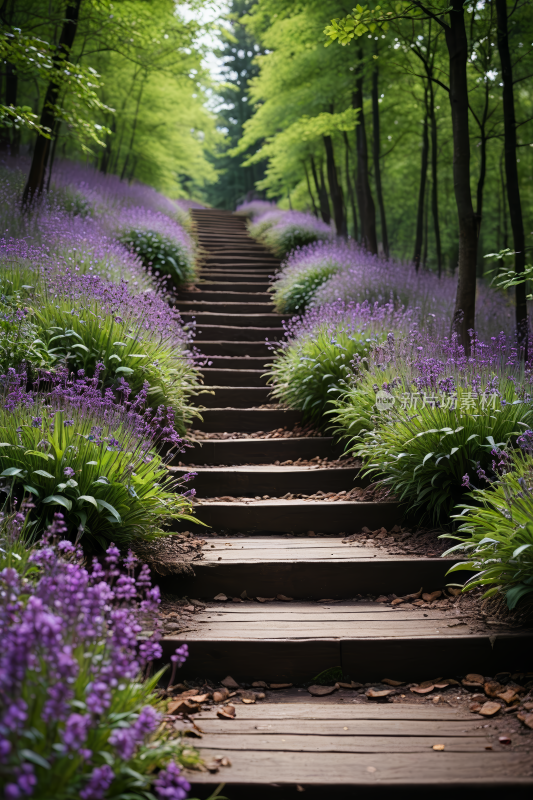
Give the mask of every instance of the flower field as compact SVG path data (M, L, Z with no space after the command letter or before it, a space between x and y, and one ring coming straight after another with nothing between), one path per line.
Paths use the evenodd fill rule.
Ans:
M0 173L3 237L0 244L0 481L4 498L0 519L0 626L3 642L0 671L0 772L7 800L30 796L95 800L106 797L184 799L190 789L179 768L198 764L196 752L184 746L167 717L165 696L156 690L164 673L152 668L161 657L158 588L151 585L150 570L134 556L135 543L161 537L171 523L192 518L190 476L171 478L165 464L184 448L183 433L197 412L192 402L201 382L193 360L192 330L185 330L169 299L173 289L195 276L195 245L189 230L187 203L179 205L152 190L66 162L59 165L49 192L22 212L23 161L3 167ZM187 655L186 645L174 654L171 683Z

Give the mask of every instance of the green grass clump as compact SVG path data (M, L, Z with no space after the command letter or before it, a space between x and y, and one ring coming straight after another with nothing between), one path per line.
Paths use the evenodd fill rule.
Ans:
M513 609L524 598L528 601L532 601L533 585L533 458L531 454L518 451L513 453L509 471L487 488L474 490L471 495L476 505L462 504L462 513L454 518L460 523L457 535L447 534L441 538L455 539L459 542L444 554L462 553L467 560L452 567L448 574L466 570L476 573L464 583L464 591L483 586L485 598L498 594L504 594L509 609Z
M117 239L138 256L145 267L149 267L155 272L170 276L176 285L187 283L194 277L194 260L189 250L182 244L159 232L149 229L134 228L123 231Z
M338 265L330 261L309 264L305 269L289 272L281 277L273 287L274 297L274 303L276 310L282 313L303 313L312 302L317 291L338 269Z
M123 415L68 406L58 411L38 400L30 405L18 405L15 411L0 408L0 474L7 496L21 501L24 495L31 495L34 507L28 516L34 532L42 533L51 522L56 511L63 512L70 537L79 538L87 551L105 548L111 542L127 547L137 539L145 540L163 534L162 527L178 517L192 521L190 501L180 494L177 480L170 477L162 458L152 449L148 441L138 436Z

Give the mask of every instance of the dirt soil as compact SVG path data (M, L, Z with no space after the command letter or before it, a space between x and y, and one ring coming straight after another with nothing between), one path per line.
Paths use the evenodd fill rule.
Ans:
M228 466L236 467L249 466L289 466L319 468L359 468L361 462L351 457L341 457L336 459L322 458L317 456L309 460L302 459L281 461L277 460L273 462L266 462L262 464L250 463L245 462L238 464L224 465L226 464L195 464L178 462L177 466L191 468L200 467L204 469L217 469Z
M206 543L205 539L199 538L196 534L188 532L169 534L153 541L136 543L132 548L142 563L146 563L153 571L160 575L179 574L193 574L192 563L203 558L203 547Z
M324 434L310 424L302 426L298 424L291 429L286 426L268 431L260 431L248 433L242 432L207 432L195 429L190 429L187 433L186 438L191 441L239 439L266 439L289 438L314 437L322 437Z
M246 496L226 496L202 498L198 497L193 500L195 505L204 505L210 503L219 501L228 502L244 502L250 504L257 500L291 500L324 501L334 502L338 501L379 502L383 502L394 501L394 498L389 496L388 489L381 487L371 486L369 487L355 487L349 491L331 492L327 493L320 491L312 495L293 493L288 493L281 497L271 497L267 495L253 498Z

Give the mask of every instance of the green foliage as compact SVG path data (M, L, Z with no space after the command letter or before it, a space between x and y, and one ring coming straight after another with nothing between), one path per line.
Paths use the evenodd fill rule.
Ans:
M48 299L35 311L35 318L38 328L39 338L34 345L43 357L57 367L65 365L70 371L85 370L86 376L93 377L97 363L103 363L105 369L99 374L104 388L117 388L123 378L127 380L134 395L138 394L145 382L149 382L148 403L154 409L161 405L173 406L177 430L183 434L189 422L197 413L190 405L190 397L197 392L199 376L197 371L184 353L184 347L171 336L166 337L144 320L125 313L123 317L102 311L98 301L87 298L77 302L62 298Z
M416 410L393 407L388 411L376 406L379 417L373 430L362 432L349 448L351 454L366 461L366 473L381 479L401 503L407 504L407 512L432 522L445 521L463 494L462 481L464 475L479 465L485 470L491 461L491 450L507 445L519 435L533 417L533 410L530 403L519 400L512 380L502 378L499 389L506 404L500 407L490 407L480 398L462 403L465 392L458 390L456 408L432 407L431 403L421 403ZM359 396L353 392L348 392L342 402L348 404L358 402ZM342 416L338 416L334 422L341 422ZM363 413L367 413L367 407L363 406ZM362 396L367 400L368 394Z
M161 526L177 518L190 519L190 503L177 490L177 481L171 478L161 458L136 436L124 421L109 414L103 426L101 414L72 408L56 411L40 402L30 407L18 407L15 414L10 410L0 409L0 477L4 482L4 491L20 501L24 494L32 495L34 506L30 514L30 522L35 522L35 531L42 533L51 522L56 511L63 512L70 535L77 533L86 550L104 548L111 542L127 547L136 539L150 539L162 533Z
M31 307L28 306L28 291L31 287L15 289L12 281L3 276L0 280L0 374L6 374L9 368L17 368L24 362L29 362L37 366L43 366L50 360L34 345L38 335L38 326L34 323Z
M269 383L273 384L272 396L279 401L285 403L290 407L302 411L305 419L320 425L325 414L333 401L348 388L352 374L350 363L356 356L362 357L369 351L371 344L375 339L366 332L356 333L345 330L340 324L333 332L325 326L316 328L311 335L289 343L286 347L278 351L278 355L270 370Z
M295 271L289 274L274 285L274 302L276 310L282 313L302 313L311 303L318 288L324 284L330 276L336 273L338 269L338 265L332 262L319 262L308 266L305 270Z
M483 586L486 590L484 598L500 593L505 594L509 609L513 609L526 596L530 601L533 590L533 458L518 451L513 454L512 469L489 488L475 490L471 495L476 505L462 504L463 512L454 518L461 523L457 535L447 534L442 537L458 540L457 544L444 554L459 553L464 554L467 560L452 567L448 574L468 570L476 573L464 583L464 591Z
M130 229L122 232L118 240L138 255L145 267L150 267L155 271L171 276L176 285L186 283L194 277L194 264L186 248L176 241L156 231L141 229Z
M313 229L312 227L307 227L296 222L269 227L261 237L265 244L272 249L279 258L283 258L295 249L327 238L324 233Z

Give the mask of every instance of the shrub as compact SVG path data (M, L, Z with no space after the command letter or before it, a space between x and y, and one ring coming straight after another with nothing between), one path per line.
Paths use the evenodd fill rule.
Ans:
M104 548L111 540L126 546L138 539L150 539L163 533L162 526L178 518L191 520L190 492L182 493L182 482L170 477L162 457L156 453L156 445L167 442L176 447L182 445L173 429L172 409L160 409L157 416L142 410L147 393L142 393L131 403L115 403L109 394L103 397L98 389L98 376L92 381L79 377L71 382L50 378L52 389L45 395L24 391L25 375L4 377L6 392L0 412L2 439L0 446L0 476L3 480L3 490L11 500L20 503L25 495L32 495L32 507L29 517L34 533L42 533L58 509L65 513L66 529L72 540L81 541L86 550Z
M70 371L84 370L86 375L93 377L97 362L104 365L99 375L103 388L119 389L125 377L134 395L148 382L148 403L154 409L161 405L173 405L177 429L183 433L188 423L197 412L190 406L190 397L198 391L199 375L189 354L187 337L181 328L179 314L155 293L131 295L127 284L116 285L91 275L83 275L67 272L63 275L49 276L43 299L35 303L35 319L39 329L40 352L55 365L68 367Z
M296 273L289 274L282 272L280 277L274 286L274 304L277 311L291 313L303 313L309 305L311 305L317 290L336 270L336 265L330 262L326 263L311 264Z
M533 431L528 430L518 441L527 445L527 453L513 452L510 462L505 464L506 472L485 489L473 489L472 496L476 505L462 504L463 512L454 518L461 523L457 535L447 534L442 537L458 540L458 544L449 549L444 555L454 552L464 553L467 561L454 565L448 574L464 570L474 571L474 576L465 581L464 590L469 590L480 586L486 589L483 597L489 597L502 592L505 596L509 609L513 609L523 597L532 600L533 586L533 458L531 452ZM498 465L495 458L492 471L498 473Z
M69 541L57 541L65 533L61 515L57 514L41 549L34 550L28 561L34 571L21 574L11 567L0 571L0 633L3 639L0 660L0 771L6 800L32 795L41 798L80 798L86 800L107 797L184 800L190 787L180 775L179 763L194 767L200 759L190 746L184 747L163 716L164 705L153 693L161 672L146 680L151 661L161 657L157 613L160 592L150 586L149 570L145 567L134 577L135 558L130 552L121 569L118 549L109 546L103 566L95 559L91 569L82 567L80 556ZM186 660L186 645L173 656L175 663Z
M28 305L29 291L23 288L18 289L14 287L14 283L5 276L0 276L0 372L5 373L10 368L17 368L25 362L31 362L40 366L44 366L48 360L33 343L38 337L38 329L33 320L32 310Z
M271 224L276 212L271 212L264 217L260 217L250 226L250 231L253 236L257 236L280 257L284 257L289 253L297 248L319 241L331 239L334 235L330 227L312 215L293 211L286 211L278 215L278 219ZM265 229L265 218L268 218L268 225Z
M434 343L419 337L399 343L390 338L386 346L376 348L371 358L370 368L339 402L335 423L348 432L347 421L368 418L368 400L371 387L375 395L373 430L359 433L348 448L351 454L366 461L366 473L380 478L403 503L407 504L407 510L422 519L446 520L464 493L464 476L468 472L473 483L479 482L478 469L487 469L492 458L491 451L514 441L533 416L530 396L532 376L517 359L515 349L501 336L487 345L473 339L471 356L467 357L454 338Z
M258 200L254 200L238 205L234 213L237 215L246 217L250 219L254 219L269 212L277 209L276 203L271 201Z
M352 360L365 358L374 343L382 340L390 328L405 325L406 315L402 312L395 312L392 306L372 307L368 304L356 305L339 302L319 308L309 310L303 318L294 318L286 327L288 339L281 345L270 371L269 381L274 387L272 393L273 397L295 409L301 410L305 418L317 424L321 424L330 404L349 387L353 377Z
M192 240L188 233L176 222L161 213L153 213L141 208L122 210L116 219L115 226L117 239L140 258L141 262L156 275L160 274L169 275L177 286L191 281L195 274L195 254Z

